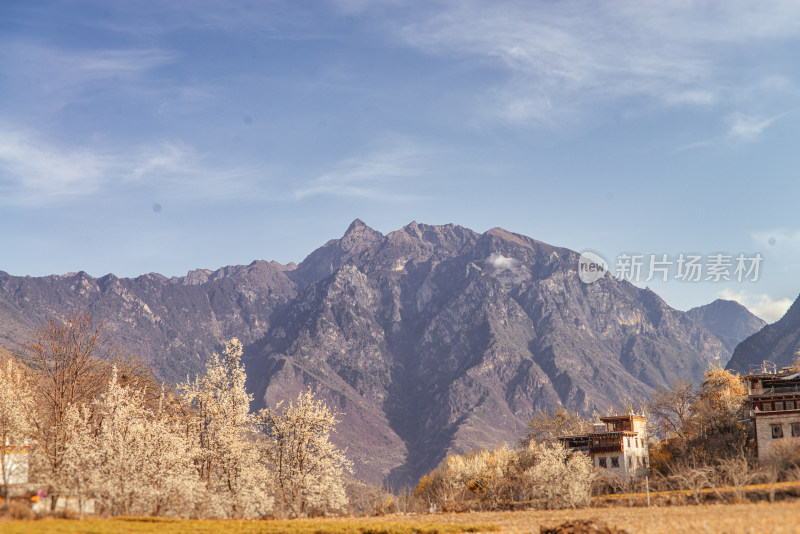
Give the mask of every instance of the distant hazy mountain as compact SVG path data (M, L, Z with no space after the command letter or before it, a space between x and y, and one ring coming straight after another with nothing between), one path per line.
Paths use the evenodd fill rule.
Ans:
M184 277L168 279L155 273L128 280L109 275L96 279L83 273L37 278L0 275L0 345L18 350L36 324L69 311L89 309L106 324L121 350L142 356L164 380L181 380L200 369L207 356L231 335L244 341L250 388L259 405L293 397L304 387L312 386L342 414L336 438L355 462L358 476L372 481L413 482L449 454L518 440L535 410L563 406L586 413L623 407L625 401L646 396L656 387L682 377L698 381L711 362L726 363L730 353L725 344L732 336L710 312L692 315L669 308L656 294L608 276L588 285L577 278L578 253L497 228L481 234L455 225L434 226L412 223L385 236L356 219L342 238L329 241L296 266L258 261L250 265L193 271ZM717 335L701 324L718 325Z
M709 304L690 309L687 314L717 336L723 343L728 351L732 353L738 344L745 339L763 328L767 323L753 314L745 307L734 301L719 299Z
M294 265L288 267L272 262L257 261L247 266L226 267L216 271L196 270L183 277L170 279L153 273L132 279L118 278L112 274L97 279L82 273L37 278L16 277L0 272L0 344L9 349L24 349L34 328L50 319L75 311L91 311L96 321L103 321L120 352L138 355L152 366L158 376L169 381L185 380L187 374L196 372L222 340L236 335L246 343L262 338L269 329L269 319L274 310L295 296L295 284L285 275Z
M750 364L758 365L764 360L773 361L779 368L790 365L797 356L800 349L800 296L780 320L764 327L758 332L744 340L737 346L727 368L742 372L747 371Z

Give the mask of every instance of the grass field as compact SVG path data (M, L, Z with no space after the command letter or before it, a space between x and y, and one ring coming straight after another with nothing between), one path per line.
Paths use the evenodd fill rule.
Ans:
M775 503L719 504L694 506L646 507L614 507L551 511L486 512L409 516L390 516L368 519L336 518L316 520L272 521L193 521L171 520L155 521L135 518L106 520L48 520L25 522L12 521L0 523L0 532L11 534L30 533L76 533L97 534L154 532L165 533L210 533L214 532L252 534L260 533L271 534L426 534L497 531L510 534L539 533L541 526L554 526L574 519L589 519L627 530L630 534L639 533L665 534L670 533L759 533L800 533L800 501Z
M432 521L384 519L338 518L316 520L268 521L166 520L146 518L92 519L76 520L57 519L52 520L0 522L0 531L4 534L40 533L49 534L131 534L153 532L169 534L198 533L263 534L445 534L467 532L487 532L498 531L498 526L468 522L469 517L463 517L465 521L451 522L437 522L433 516Z

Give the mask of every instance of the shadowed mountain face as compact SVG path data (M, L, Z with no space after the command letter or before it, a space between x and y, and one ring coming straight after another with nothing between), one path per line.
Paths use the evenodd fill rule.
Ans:
M690 315L670 308L656 294L608 276L588 285L577 278L578 254L497 228L482 234L454 225L434 226L412 223L385 236L356 219L341 239L329 241L296 266L262 262L210 271L200 270L172 280L152 273L135 279L93 278L84 273L39 278L0 276L0 345L19 349L36 324L74 310L90 310L103 321L122 351L138 354L165 380L180 380L197 371L223 340L236 335L244 342L250 389L255 395L257 407L293 397L310 385L341 414L335 440L347 449L360 477L375 482L386 480L396 485L413 483L447 455L519 440L535 410L564 406L586 413L624 408L626 401L645 397L657 386L685 377L697 381L711 362L725 364L730 355L723 341L731 334L718 328L715 334Z
M732 353L738 344L745 339L763 328L767 323L753 314L742 305L734 301L719 299L709 304L688 310L688 315L718 337L723 343L728 351Z
M683 377L698 381L711 362L725 363L730 354L720 339L682 312L670 308L656 294L607 277L587 286L577 276L578 254L496 228L482 234L454 225L430 226L414 223L384 236L356 220L341 240L333 240L312 254L289 274L299 285L298 297L273 317L270 333L249 352L250 384L258 399L270 404L312 383L345 414L339 436L359 463L361 475L375 480L386 477L395 484L412 483L448 455L520 439L533 412L562 405L586 413L624 407L625 401L647 396L654 387Z
M750 365L759 365L765 360L774 362L778 368L789 366L797 358L800 347L800 297L799 296L783 317L776 322L765 326L759 331L741 342L736 348L727 368L745 373Z

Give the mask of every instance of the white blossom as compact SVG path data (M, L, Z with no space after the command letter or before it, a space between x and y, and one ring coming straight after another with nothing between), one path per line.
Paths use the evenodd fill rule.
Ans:
M247 393L245 387L246 374L241 360L242 346L238 339L234 338L226 343L222 358L215 352L207 366L205 375L182 385L183 398L195 411L191 419L191 434L196 443L195 466L206 491L205 514L218 517L262 517L271 510L273 501L270 492L270 475L266 464L262 462L256 442L260 436L256 422L256 416L249 411L252 396Z
M352 464L330 440L330 435L337 421L336 416L322 401L315 398L312 392L308 390L300 394L296 400L280 411L280 404L273 410L263 410L259 415L265 431L270 440L264 450L264 455L271 465L275 475L276 495L288 514L295 517L341 510L348 504L342 480L343 472L352 472Z

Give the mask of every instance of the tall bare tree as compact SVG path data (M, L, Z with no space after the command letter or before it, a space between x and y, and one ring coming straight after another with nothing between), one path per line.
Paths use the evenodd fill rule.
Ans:
M563 407L560 407L551 412L545 412L540 410L537 414L533 416L528 426L528 431L526 435L522 440L522 444L526 446L533 441L538 442L555 442L559 436L582 434L591 431L592 427L591 422L585 419L575 412L572 412Z
M685 437L690 427L691 409L697 398L698 394L693 383L686 380L677 380L667 388L659 386L653 394L648 407L650 413L656 422L656 426L658 430L664 429L668 433L672 432L680 436Z
M67 415L71 407L90 403L105 388L109 377L110 368L102 362L108 357L109 341L103 333L103 325L93 325L91 313L76 312L58 321L54 319L35 331L27 362L31 369L31 387L37 402L30 415L31 434L40 455L43 479L53 487L59 486L58 481L62 471L65 449L68 439Z

